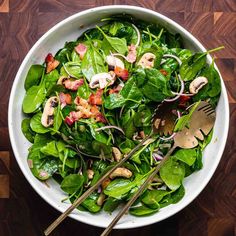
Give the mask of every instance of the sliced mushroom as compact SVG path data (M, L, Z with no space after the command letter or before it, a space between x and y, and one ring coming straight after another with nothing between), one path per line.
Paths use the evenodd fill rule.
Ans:
M117 147L112 147L112 153L115 160L115 161L119 162L122 158L122 155L120 151Z
M67 80L69 79L65 76L61 76L61 78L60 76L57 82L58 85L63 85L63 83Z
M120 177L129 178L132 176L132 172L128 169L124 167L118 167L118 168L114 170L115 171L111 173L109 177L112 179L116 177Z
M91 89L95 88L98 88L103 89L107 86L111 85L115 82L116 76L114 72L112 71L111 71L107 73L101 73L97 74L92 77L89 85Z
M110 55L106 57L106 61L109 67L109 69L113 70L115 68L113 67L118 67L122 69L126 68L125 67L123 62L118 58L112 55Z
M93 179L94 173L95 172L91 169L88 169L87 171L88 179Z
M189 88L189 90L191 94L197 94L201 88L207 84L208 83L208 79L207 78L203 76L200 76L196 78L190 83Z
M51 97L47 100L47 101L45 105L43 113L41 118L41 122L44 127L48 127L52 125L53 125L54 117L54 110L56 106L57 108L58 102L59 102L57 97L55 96Z
M100 193L100 194L97 200L97 204L98 206L102 206L106 196L104 193Z
M156 56L152 53L145 53L141 58L138 63L138 65L144 68L150 68L154 67L154 62L156 58Z

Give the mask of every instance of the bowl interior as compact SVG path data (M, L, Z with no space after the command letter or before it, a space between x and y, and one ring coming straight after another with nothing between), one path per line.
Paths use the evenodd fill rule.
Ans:
M12 89L9 105L9 127L10 137L14 153L18 163L22 171L29 182L38 193L51 205L62 212L69 206L68 203L61 203L61 200L66 196L54 180L49 181L50 188L38 180L32 175L27 163L27 158L28 148L31 144L26 140L21 131L21 122L24 116L21 109L23 98L25 93L24 86L25 77L30 66L35 63L41 63L49 52L54 53L63 46L66 41L74 40L79 36L87 29L92 27L100 22L100 19L115 14L125 13L130 14L137 18L157 23L166 27L171 31L180 33L184 39L185 47L197 51L205 51L204 47L189 33L176 23L165 17L155 12L141 8L129 6L108 6L88 10L74 15L59 23L45 34L33 47L27 55L22 64L16 76ZM228 103L225 87L222 79L222 92L217 109L217 115L212 142L208 146L204 152L203 159L204 166L202 170L195 173L185 179L184 184L186 191L185 197L178 203L161 209L159 213L146 217L134 217L130 215L125 215L117 224L116 228L130 228L142 226L163 220L179 211L187 205L199 194L209 181L215 170L220 160L225 145L228 129L229 118ZM82 222L96 226L103 227L107 226L116 213L109 215L103 212L94 215L84 212L79 212L76 210L71 215L71 217ZM208 55L208 62L211 63L211 57Z

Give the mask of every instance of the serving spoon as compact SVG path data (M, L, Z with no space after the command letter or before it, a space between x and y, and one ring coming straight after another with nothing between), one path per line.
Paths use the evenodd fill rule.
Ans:
M129 208L142 193L148 185L153 179L156 175L160 169L169 158L175 149L178 147L184 148L184 149L196 147L199 144L197 139L203 140L204 138L202 131L206 136L210 132L213 127L215 120L215 112L212 108L210 104L206 102L200 102L200 103L193 113L190 119L189 123L189 127L185 127L180 131L175 134L174 138L174 143L168 152L158 165L156 166L154 170L148 177L138 190L127 203L124 207L116 216L100 236L107 236L122 216L127 212ZM151 134L144 139L133 149L130 152L127 156L122 159L99 179L97 183L90 188L84 193L63 213L44 231L45 236L48 236L66 217L88 197L93 191L95 191L102 182L109 177L110 174L117 168L123 165L154 133L164 133L163 127L155 125L159 118L160 122L164 121L168 123L173 126L173 120L171 121L168 120L170 116L167 114L169 110L162 109L159 107L156 111L153 120L153 126Z

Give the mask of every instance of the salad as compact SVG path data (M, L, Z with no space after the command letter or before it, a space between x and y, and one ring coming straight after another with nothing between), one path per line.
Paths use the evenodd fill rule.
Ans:
M49 52L42 64L36 64L31 66L26 77L24 86L26 91L22 106L25 117L22 122L22 131L25 136L32 144L28 151L28 164L34 176L43 182L53 177L65 193L65 198L61 201L72 202L97 182L99 178L131 151L136 145L151 133L153 126L153 116L159 104L164 103L174 117L175 124L171 131L156 134L137 151L123 166L118 168L80 205L78 209L95 213L103 210L111 214L120 204L128 201L158 164L172 146L175 133L183 128L183 118L186 125L191 116L188 108L200 101L207 101L215 108L221 92L220 77L214 66L214 61L210 66L206 62L206 57L208 53L221 49L222 47L201 53L192 51L184 47L181 35L171 33L166 29L156 24L138 20L126 15L109 17L102 20L102 26L97 26L84 32L76 41L67 42L54 56ZM195 147L190 149L177 148L148 187L129 210L130 214L137 216L149 215L158 212L160 208L176 203L182 199L185 193L183 179L202 168L202 152L211 139L213 130ZM163 120L160 125L165 126Z

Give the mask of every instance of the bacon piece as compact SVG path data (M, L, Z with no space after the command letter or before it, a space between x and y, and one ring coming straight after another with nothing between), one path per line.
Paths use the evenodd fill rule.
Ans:
M118 86L114 88L109 90L109 94L118 93L120 92L123 87L124 86L119 85Z
M115 70L114 71L116 75L124 80L128 80L129 73L127 69L123 69L119 67L115 67Z
M62 92L59 94L59 96L61 107L62 108L64 108L67 104L71 104L72 103L71 99L71 95L70 94L66 94Z
M92 105L102 105L102 97L103 91L102 89L98 89L95 94L91 94L89 98L89 103Z
M80 43L74 48L75 50L79 55L81 60L82 60L87 50L87 46L81 43Z
M100 113L96 115L96 121L98 122L107 123L107 122L104 116Z
M53 55L50 53L46 56L45 60L46 64L46 73L49 73L57 67L60 63L59 61L54 59Z
M160 72L165 76L169 75L167 74L169 73L165 70L164 69L160 69Z
M178 107L183 108L181 109L185 109L187 106L187 102L192 98L190 96L186 96L182 95L181 97L180 95Z
M75 91L81 86L84 84L84 80L82 79L72 81L72 80L67 79L67 81L66 79L63 83L65 87L66 88L70 90Z
M137 54L136 50L136 46L132 44L129 46L128 47L128 54L126 58L128 62L133 63L136 61Z

